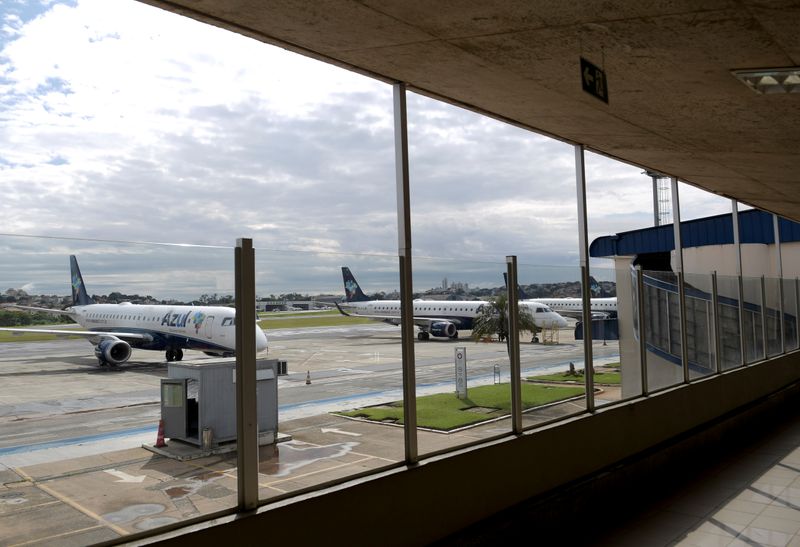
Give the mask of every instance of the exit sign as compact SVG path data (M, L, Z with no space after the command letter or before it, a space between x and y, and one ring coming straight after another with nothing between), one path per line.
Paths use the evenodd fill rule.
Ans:
M582 87L584 91L605 102L608 103L608 93L607 80L604 71L581 56L580 61Z

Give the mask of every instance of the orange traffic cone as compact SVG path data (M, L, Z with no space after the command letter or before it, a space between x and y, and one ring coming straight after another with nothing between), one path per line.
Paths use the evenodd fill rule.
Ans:
M165 447L166 443L164 439L164 428L163 419L158 421L159 423L157 435L157 439L154 447Z
M305 383L306 383L306 385L312 384L311 383L310 371L307 371L307 375Z

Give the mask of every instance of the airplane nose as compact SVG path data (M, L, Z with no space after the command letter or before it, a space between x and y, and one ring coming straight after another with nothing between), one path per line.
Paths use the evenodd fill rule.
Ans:
M268 341L266 335L262 329L258 326L256 326L256 351L259 352L266 350L268 347Z

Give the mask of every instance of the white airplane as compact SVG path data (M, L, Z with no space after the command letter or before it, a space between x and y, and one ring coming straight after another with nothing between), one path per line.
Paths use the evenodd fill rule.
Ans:
M582 320L583 303L582 298L569 297L563 298L540 298L532 299L528 298L520 287L518 287L518 293L521 303L539 303L547 306L560 315L577 319ZM617 317L617 297L599 297L597 298L590 298L592 319L608 319ZM590 289L592 293L596 293L600 291L600 286L593 277L590 277Z
M583 302L581 298L539 298L535 301L546 305L561 315L582 320ZM607 319L617 317L617 297L606 297L604 298L590 298L592 319Z
M474 319L483 311L486 301L453 301L413 300L413 322L419 328L418 339L424 341L433 336L457 339L459 330L468 330L472 328ZM346 303L336 304L340 312L344 315L360 316L396 325L400 325L400 300L371 300L364 294L348 267L342 267L342 271L346 296ZM566 320L543 304L535 302L520 302L520 306L532 316L537 327L544 328L562 328L567 326Z
M138 305L125 302L118 304L97 304L88 295L75 256L70 256L73 305L65 310L13 305L9 307L67 315L87 330L14 328L0 328L0 330L21 333L40 333L86 337L95 347L95 353L100 365L118 365L126 362L131 356L132 348L165 351L167 361L181 361L184 349L199 350L209 355L229 357L235 355L235 309L221 306ZM260 327L256 326L256 351L267 350L267 339Z

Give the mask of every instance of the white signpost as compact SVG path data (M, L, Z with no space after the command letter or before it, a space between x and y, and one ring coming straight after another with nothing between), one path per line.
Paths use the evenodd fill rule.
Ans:
M459 399L467 399L467 382L466 359L466 347L455 347L455 369L456 389L457 395Z

